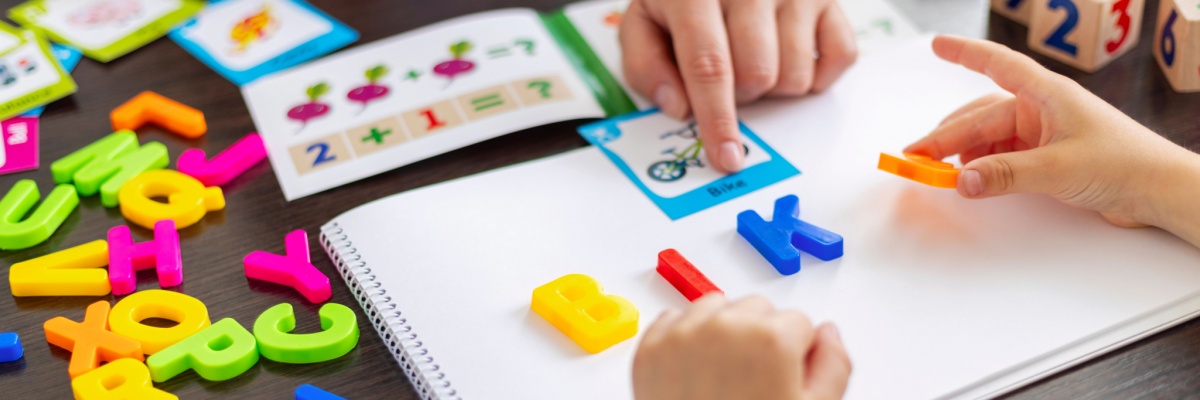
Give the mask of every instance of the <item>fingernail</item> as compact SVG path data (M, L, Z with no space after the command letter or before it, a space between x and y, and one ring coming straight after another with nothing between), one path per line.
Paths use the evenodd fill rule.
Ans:
M968 195L972 197L980 195L983 191L983 186L980 173L976 170L963 170L960 175L960 184Z
M677 119L683 119L686 115L685 105L682 104L681 97L674 88L667 84L663 84L655 91L654 100L656 104L664 114Z
M735 141L728 141L721 144L719 150L719 160L723 168L727 171L731 173L740 171L742 169L743 159L743 151L740 145Z
M842 342L840 332L836 325L832 323L828 323L827 327L829 338L841 345Z

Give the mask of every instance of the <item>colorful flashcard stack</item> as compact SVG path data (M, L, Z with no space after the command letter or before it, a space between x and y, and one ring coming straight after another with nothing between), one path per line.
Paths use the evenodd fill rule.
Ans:
M204 1L194 0L31 0L9 10L9 17L27 27L44 33L57 42L68 44L79 49L87 56L101 62L108 62L143 46L160 37L201 10L204 5Z
M74 93L78 87L57 59L59 59L44 38L30 30L18 29L6 24L0 23L0 120L6 119ZM65 58L70 58L70 54L64 54Z
M212 2L193 19L169 34L172 39L207 65L235 84L242 85L268 74L307 62L350 44L358 38L357 32L302 0L221 0Z

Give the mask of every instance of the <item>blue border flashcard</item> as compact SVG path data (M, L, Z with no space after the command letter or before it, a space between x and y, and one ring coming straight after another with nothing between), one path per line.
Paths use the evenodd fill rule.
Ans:
M208 66L239 86L271 73L298 65L336 50L359 39L357 32L302 0L224 0L212 2L193 19L168 34L173 40Z
M746 162L744 170L727 176L709 166L694 122L680 122L660 113L656 109L627 114L582 126L578 130L583 137L598 148L652 201L673 221L796 175L801 172L743 124L739 122Z
M66 72L72 72L81 60L84 55L79 50L69 46L57 44L51 44L51 51L56 59ZM22 116L33 117L37 117L41 115L46 106L39 106L22 114Z

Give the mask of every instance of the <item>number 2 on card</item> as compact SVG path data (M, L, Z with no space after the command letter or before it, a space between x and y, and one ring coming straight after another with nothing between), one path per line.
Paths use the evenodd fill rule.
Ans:
M316 157L311 165L314 167L323 163L335 160L336 156L329 153L330 145L326 143L316 143L306 147L306 153L311 153L315 150L318 152Z
M1052 11L1059 8L1065 9L1067 15L1062 23L1045 41L1045 45L1056 48L1073 56L1077 56L1077 46L1066 42L1066 36L1077 26L1079 19L1079 11L1073 0L1050 0L1049 7ZM1127 2L1129 0L1122 0Z
M1131 18L1128 12L1131 0L1119 0L1113 4L1111 11L1115 14L1118 14L1116 24L1117 28L1121 29L1121 36L1117 39L1106 42L1106 51L1111 54L1117 51L1126 40L1128 36L1131 26Z

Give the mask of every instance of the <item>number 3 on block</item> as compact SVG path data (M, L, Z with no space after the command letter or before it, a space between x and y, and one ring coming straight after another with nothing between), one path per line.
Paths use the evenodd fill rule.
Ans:
M617 296L604 294L598 282L589 276L580 274L568 274L533 290L531 306L532 310L541 316L583 348L587 352L596 354L637 334L639 314L637 308L627 300Z

